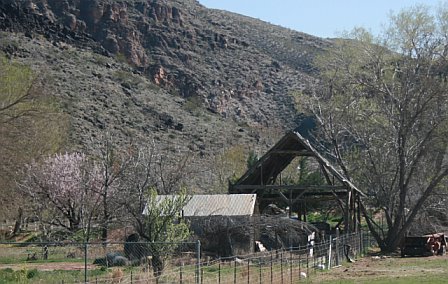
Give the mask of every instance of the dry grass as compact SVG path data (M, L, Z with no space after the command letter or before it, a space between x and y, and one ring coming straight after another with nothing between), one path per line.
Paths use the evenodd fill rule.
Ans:
M418 257L412 257L402 258L398 256L378 257L380 256L368 256L359 260L352 264L346 264L340 267L324 272L311 275L310 279L310 283L423 283L445 283L448 278L448 270L446 269L448 262L448 256Z

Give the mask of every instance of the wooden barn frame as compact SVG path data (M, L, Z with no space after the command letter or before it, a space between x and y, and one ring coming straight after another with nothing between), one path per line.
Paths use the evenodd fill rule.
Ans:
M343 216L344 232L353 232L359 230L359 226L361 218L360 207L360 197L365 195L322 156L310 143L310 142L297 132L291 131L282 138L243 175L240 179L233 184L229 183L229 193L233 194L244 193L256 193L261 212L268 203L276 202L282 202L287 204L290 209L289 215L293 207L298 207L309 198L316 198L316 197L335 200L342 210ZM313 157L320 166L321 170L326 181L326 185L283 185L281 179L281 172L297 157ZM299 208L298 213L299 218L306 222L306 213Z

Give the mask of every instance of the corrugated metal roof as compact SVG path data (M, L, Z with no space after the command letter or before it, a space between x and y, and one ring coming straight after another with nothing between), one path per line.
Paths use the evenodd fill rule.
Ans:
M256 199L256 194L218 194L216 195L193 195L188 203L183 207L183 214L185 217L202 216L216 216L220 215L225 216L253 216ZM158 199L169 198L173 198L173 195L159 195Z

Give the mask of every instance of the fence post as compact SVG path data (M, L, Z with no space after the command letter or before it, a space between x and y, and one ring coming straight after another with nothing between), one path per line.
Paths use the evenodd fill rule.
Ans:
M309 274L309 255L307 252L306 257L306 272L308 276Z
M331 265L332 251L332 245L333 239L331 235L330 234L329 245L328 260L328 265L327 269L329 270L331 269Z
M371 246L371 236L370 232L367 232L367 247L370 248Z
M289 256L290 264L290 283L293 283L293 271L292 256L292 247L290 247L290 258Z
M364 254L364 250L363 239L363 234L362 230L359 231L360 237L359 235L360 243L360 251L363 255Z
M218 284L222 283L221 282L221 258L219 258L218 269Z
M338 266L340 263L340 259L339 261L340 255L340 245L339 243L340 239L340 235L339 228L336 228L336 232L335 249L335 253L336 265Z
M237 264L236 259L235 257L234 264L234 284L238 283L236 281L236 270Z
M201 245L200 240L197 240L196 245L197 260L196 271L196 284L200 284L201 282L201 249Z
M273 283L273 257L272 252L271 250L270 259L270 273L271 283Z
M283 284L283 249L281 252L281 256L280 260L281 262L280 261L281 266L280 264L281 272L281 283Z
M87 247L88 245L86 241L84 244L84 283L88 283L87 278Z
M261 258L259 258L259 283L262 284L262 265Z
M180 267L180 284L184 283L183 282L183 269L184 263L182 263ZM131 284L132 282L132 269L131 271Z
M247 274L248 272L247 279L247 283L249 284L250 282L250 259L248 259L247 262L247 267L248 271Z

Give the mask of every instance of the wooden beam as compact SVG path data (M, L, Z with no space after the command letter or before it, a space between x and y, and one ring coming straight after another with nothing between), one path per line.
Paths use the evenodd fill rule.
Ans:
M293 195L292 197L296 199L298 198L296 197L308 196L306 197L313 196L332 196L334 200L335 196L347 196L348 193L344 191L335 192L327 191L316 192L312 192L306 191L308 192L302 192L298 194ZM262 195L264 196L260 196L260 199L272 198L276 198L278 200L280 197L283 201L283 199L280 194L280 192L275 192L271 193L266 193ZM298 201L297 199L296 202Z
M290 202L290 200L281 192L278 193L282 200L286 202L289 206L291 205Z
M283 154L287 155L304 156L314 156L313 153L307 150L274 150L273 152L272 150L272 154Z
M303 190L302 192L298 194L298 197L297 195L291 204L292 205L296 203L296 202L300 200L301 197L305 194L307 190Z
M321 162L319 162L321 169L328 184L334 185L334 180L332 181L329 176L327 171L323 163Z
M337 186L331 185L317 185L313 186L307 185L309 186L301 185L233 185L232 188L239 190L251 190L255 193L256 190L268 189L269 190L278 190L282 189L289 190L348 190L348 188L344 185Z

